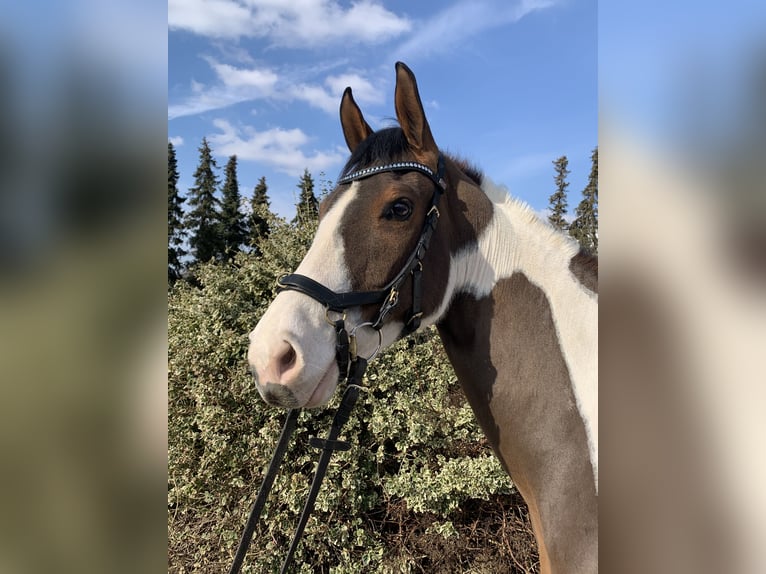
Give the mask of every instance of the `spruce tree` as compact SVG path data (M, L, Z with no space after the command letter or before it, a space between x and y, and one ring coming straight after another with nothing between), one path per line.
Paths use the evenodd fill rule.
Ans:
M256 251L258 242L268 237L270 229L268 220L270 206L270 202L268 196L268 189L265 177L262 176L255 187L253 192L253 196L251 202L251 215L249 229L250 243Z
M206 262L213 258L219 258L224 251L219 231L220 216L218 210L219 202L215 195L219 182L214 170L218 168L206 139L204 137L199 149L200 157L198 166L194 174L195 184L189 191L188 202L192 209L187 213L185 225L190 234L189 242L196 262Z
M576 210L576 217L570 228L570 233L580 244L586 250L594 254L598 254L598 147L596 147L591 154L592 167L587 185L583 191L583 197Z
M182 247L184 233L182 221L183 215L182 207L183 199L179 194L177 185L179 178L175 149L172 143L168 141L168 282L172 284L180 277L182 269L181 259L185 253Z
M222 191L222 199L220 217L220 235L223 247L222 257L226 260L230 260L241 248L247 237L244 213L240 212L241 199L237 176L237 155L231 155L225 168L225 179Z
M568 169L568 160L566 156L562 156L552 162L556 172L554 179L556 187L556 192L549 197L550 209L548 220L554 228L564 231L567 229L567 223L564 217L567 211L567 196L566 196L568 184L566 177L570 172Z
M296 216L295 221L301 222L305 222L318 219L318 202L314 194L314 180L306 168L297 187L301 190L300 193L299 202L296 207Z

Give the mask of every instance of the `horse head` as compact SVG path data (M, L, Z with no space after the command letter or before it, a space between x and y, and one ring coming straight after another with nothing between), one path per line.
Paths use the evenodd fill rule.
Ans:
M345 365L336 356L337 331L332 328L340 321L355 342L358 355L367 358L417 328L433 323L444 303L449 277L450 253L447 210L439 203L449 180L464 177L438 150L425 115L414 75L405 64L396 63L395 108L399 126L374 132L365 120L348 87L342 95L340 117L344 136L351 154L335 189L321 203L319 227L310 249L294 274L285 277L281 290L250 335L248 360L263 399L270 404L289 408L321 406L331 398Z

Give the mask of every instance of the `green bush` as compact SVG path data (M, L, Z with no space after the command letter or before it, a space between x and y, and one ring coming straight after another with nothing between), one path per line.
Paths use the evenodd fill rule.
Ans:
M296 558L295 572L512 572L509 557L523 547L529 569L534 562L528 526L510 482L490 450L464 398L436 333L430 330L395 345L371 363L365 381L369 391L363 393L342 436L352 444L351 451L335 453ZM194 269L195 285L181 281L169 292L168 569L175 573L227 571L242 529L278 437L286 412L264 405L246 366L247 337L273 297L276 276L296 268L315 232L315 224L292 225L274 218L269 241L259 245L260 256L240 254L229 264L205 264ZM294 438L272 491L243 567L244 573L278 572L307 493L319 451L308 446L308 437L326 435L340 392L328 409L301 412ZM521 542L509 542L496 531L500 526L520 530ZM460 543L482 552L462 552ZM456 555L448 560L446 547L455 549Z

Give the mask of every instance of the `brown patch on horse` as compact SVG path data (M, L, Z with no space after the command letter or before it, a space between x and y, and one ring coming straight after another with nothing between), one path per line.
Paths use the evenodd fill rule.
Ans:
M352 290L366 290L379 289L386 285L402 267L412 252L420 236L434 189L434 184L425 175L415 172L400 173L385 173L359 182L358 195L347 207L339 228L346 253L345 261L352 279ZM449 247L438 235L438 230L434 236L423 260L423 309L426 314L438 307L445 293L446 281L437 281L432 278L449 269L450 257ZM399 303L392 313L392 319L402 320L411 305L412 295L411 277L401 287ZM408 200L413 209L409 218L403 222L385 216L394 201ZM368 321L377 310L376 306L364 310L364 319Z
M476 243L486 227L490 224L494 215L494 207L491 201L479 187L474 178L475 172L466 173L464 164L449 157L447 164L447 176L449 187L444 199L445 208L441 210L444 221L442 225L450 229L450 249L453 254L464 248L470 243Z
M576 405L567 366L561 351L549 302L544 292L519 272L509 278L500 280L490 296L479 300L469 295L458 296L438 328L450 359L477 418L501 461L529 505L542 557L548 556L551 572L595 572L597 551L597 498L585 427Z
M570 260L569 268L572 273L582 285L593 293L598 294L598 258L582 249Z
M484 178L483 172L475 165L467 159L451 154L446 154L469 179L478 186L481 186Z

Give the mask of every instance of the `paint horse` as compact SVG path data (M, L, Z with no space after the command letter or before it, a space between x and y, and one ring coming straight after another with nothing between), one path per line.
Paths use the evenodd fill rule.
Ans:
M597 403L597 260L578 250L577 244L539 219L529 207L514 200L468 164L439 151L427 122L414 75L405 64L396 63L395 108L399 127L371 130L347 87L339 107L342 127L351 155L333 192L322 202L317 235L296 273L316 288L332 295L377 293L394 283L386 310L362 298L340 316L356 335L359 355L371 355L415 329L435 324L457 376L488 441L528 505L543 573L597 572L598 428ZM278 294L250 336L248 359L262 397L269 404L291 408L320 406L329 400L337 385L336 334L327 320L339 320L309 290L287 289ZM423 249L422 240L429 226L433 228Z

